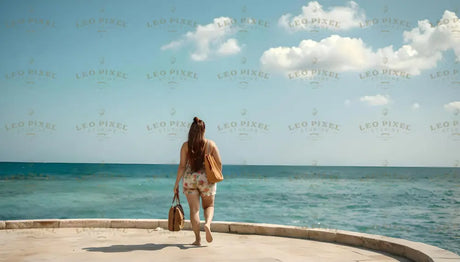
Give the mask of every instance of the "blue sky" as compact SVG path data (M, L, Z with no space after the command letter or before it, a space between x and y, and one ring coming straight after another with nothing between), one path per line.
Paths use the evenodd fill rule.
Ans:
M180 145L186 138L188 124L196 114L207 123L207 137L217 141L225 164L442 166L459 166L459 142L460 79L458 59L460 55L460 24L458 17L459 1L252 1L171 1L1 1L0 8L2 20L0 50L0 161L156 163L177 163ZM434 26L421 21L428 19Z

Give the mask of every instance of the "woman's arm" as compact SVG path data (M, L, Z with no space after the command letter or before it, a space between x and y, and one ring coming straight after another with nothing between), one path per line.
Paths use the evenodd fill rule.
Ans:
M179 166L177 172L177 176L174 188L174 193L179 193L179 184L182 177L185 171L187 158L187 148L186 143L184 143L181 148L180 155L180 161Z

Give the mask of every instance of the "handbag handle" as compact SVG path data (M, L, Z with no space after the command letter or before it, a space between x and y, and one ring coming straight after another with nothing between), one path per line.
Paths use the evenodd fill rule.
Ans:
M172 203L173 205L176 201L176 203L180 204L179 194L177 193L175 193L173 198Z

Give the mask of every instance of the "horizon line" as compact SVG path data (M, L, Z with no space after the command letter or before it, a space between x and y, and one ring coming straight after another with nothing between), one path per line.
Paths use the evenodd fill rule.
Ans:
M232 163L228 164L223 164L223 166L274 166L305 167L365 167L396 168L400 167L407 168L460 168L459 166L410 166L412 165L403 166L367 165L316 165L294 164L245 164ZM0 164L5 163L18 163L41 164L91 164L124 165L178 165L178 163L140 163L118 162L57 162L49 161L51 162L39 161L1 161L0 159Z

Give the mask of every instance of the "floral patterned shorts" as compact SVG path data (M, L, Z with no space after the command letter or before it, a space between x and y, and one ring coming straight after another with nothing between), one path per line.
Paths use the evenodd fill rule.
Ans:
M208 183L207 179L206 174L203 170L197 172L193 172L188 168L187 168L184 175L183 180L183 193L187 195L188 194L198 194L198 193L202 196L211 196L216 194L216 183Z

